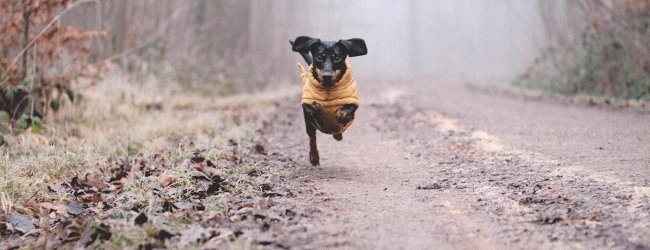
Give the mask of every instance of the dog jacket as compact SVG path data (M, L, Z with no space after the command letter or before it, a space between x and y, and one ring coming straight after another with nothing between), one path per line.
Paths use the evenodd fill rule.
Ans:
M353 104L359 106L358 92L356 82L352 76L352 71L350 63L346 61L346 71L339 81L335 83L332 87L328 88L323 87L320 82L317 81L313 75L313 64L306 70L300 63L298 65L301 71L300 78L303 84L302 103L312 105L317 102L323 108L323 112L316 118L321 124L312 121L314 126L324 133L331 134L336 134L344 132L351 124L353 120L343 124L336 119L337 112L346 104Z

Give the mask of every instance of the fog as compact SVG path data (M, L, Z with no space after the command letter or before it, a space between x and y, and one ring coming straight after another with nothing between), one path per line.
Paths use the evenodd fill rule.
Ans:
M134 70L145 71L163 64L176 80L212 84L230 82L244 88L265 88L278 81L296 80L295 62L302 60L298 54L291 51L288 40L304 35L330 40L346 39L356 37L365 39L370 50L367 56L351 59L357 76L377 78L390 78L408 76L423 76L440 79L449 78L480 82L506 83L523 71L546 45L541 6L561 6L564 1L545 2L537 0L464 0L412 1L360 0L356 1L328 0L305 1L299 0L258 1L223 0L219 1L195 0L146 0L134 1L106 0L94 5L90 4L67 16L63 23L89 28L107 30L109 37L99 44L100 57L114 58L115 54L125 54L120 57L122 63L132 65Z
M365 39L369 49L368 56L351 59L358 75L366 77L379 77L422 76L437 78L451 78L478 82L491 81L501 81L506 82L521 73L534 59L544 45L543 28L536 0L453 0L431 1L397 1L381 0L339 1L321 0L304 3L298 9L306 20L293 20L290 25L289 37L307 35L327 40L335 40L356 37Z

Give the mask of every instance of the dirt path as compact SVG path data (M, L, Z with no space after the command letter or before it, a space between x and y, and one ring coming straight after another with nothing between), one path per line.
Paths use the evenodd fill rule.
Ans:
M287 116L278 115L268 140L271 150L292 156L296 166L288 172L297 185L309 185L314 191L309 195L297 196L295 200L303 208L300 212L307 218L299 222L308 224L303 231L283 236L284 245L311 248L334 247L376 249L424 249L579 248L650 248L650 186L648 179L649 151L650 117L646 115L536 102L484 93L467 88L463 85L438 84L416 89L377 86L364 89L364 105L341 143L320 133L318 138L322 166L314 168L306 164L307 140L298 108Z
M636 112L567 105L506 96L457 83L443 82L403 86L370 81L375 85L362 85L362 104L354 124L338 143L330 136L318 134L322 166L313 168L307 161L308 142L300 107L290 100L298 100L299 92L281 91L231 97L217 102L206 96L170 96L172 102L156 111L143 108L136 102L117 101L109 95L94 108L116 111L87 114L74 136L51 134L53 141L67 142L54 153L39 133L15 136L8 160L19 173L2 177L29 182L27 201L21 200L12 208L3 192L0 220L0 249L15 249L23 245L38 248L155 248L256 249L260 248L327 249L650 249L650 115ZM135 145L140 149L112 159L98 150L88 154L86 144L102 146L106 144ZM66 164L75 166L54 179L37 166ZM92 155L99 161L79 165L67 154ZM106 130L122 131L109 133L117 138L92 140ZM132 124L146 120L138 130L132 131ZM22 162L43 161L34 166ZM125 120L113 120L118 115Z

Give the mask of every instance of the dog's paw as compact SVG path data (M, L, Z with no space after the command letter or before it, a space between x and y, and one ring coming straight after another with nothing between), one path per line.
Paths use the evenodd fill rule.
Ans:
M310 155L309 159L312 166L319 166L319 157L317 153L315 155L311 154Z
M343 139L342 134L340 133L336 134L334 134L333 137L335 140L340 141Z
M303 104L303 108L308 114L312 116L316 116L323 112L323 108L322 107L319 103L315 102L312 104Z
M315 114L321 113L323 110L322 106L318 103L317 102L313 102L312 107L313 110Z
M349 122L354 118L354 114L351 112L344 110L338 110L336 114L336 118L339 122L343 124L347 124Z

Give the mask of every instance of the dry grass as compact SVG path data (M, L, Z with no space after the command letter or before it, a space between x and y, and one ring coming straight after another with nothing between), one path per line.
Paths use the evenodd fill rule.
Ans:
M150 152L172 152L166 157L172 164L180 164L186 154L201 148L203 156L214 157L225 154L229 141L256 139L256 124L246 121L253 116L264 116L264 109L242 109L253 105L263 107L275 100L287 96L286 90L246 96L218 97L205 92L186 92L180 87L150 79L140 83L132 83L129 78L121 75L114 75L104 81L83 91L84 97L79 104L68 105L55 117L51 117L42 134L25 133L15 136L5 136L6 144L0 148L0 205L6 215L13 211L26 212L25 205L31 202L62 201L66 198L48 191L47 185L57 180L61 180L115 160L134 157ZM180 185L192 185L186 173L170 171L179 181ZM130 188L134 193L142 195L142 201L146 203L148 190L140 188Z
M105 248L128 248L148 246L180 248L222 245L250 245L255 232L242 236L227 225L213 223L213 217L228 217L231 223L244 223L239 228L256 228L256 221L237 220L242 203L249 204L260 195L259 186L278 175L268 163L258 166L262 158L257 157L253 145L259 142L262 122L270 119L280 101L298 93L281 88L257 94L222 97L207 91L186 90L179 86L151 79L138 82L122 75L114 75L99 84L84 88L84 98L75 105L69 104L54 117L50 117L42 134L26 133L5 136L6 144L0 148L0 208L4 213L4 221L15 213L30 216L37 229L17 234L14 228L0 228L0 237L8 237L0 241L0 248L22 245L30 245L37 248L49 243L61 245L61 241L50 240L68 236L64 232L73 232L84 235L103 226L111 232L108 240L90 240L79 237L65 244L78 246ZM83 196L76 193L72 176L79 179L85 185L95 183L117 189L107 192L101 187L100 201L83 201ZM120 180L118 187L106 180L106 174L125 161L129 162L127 176ZM69 204L82 200L86 211L80 216L70 214ZM215 177L222 180L218 192L203 191ZM148 214L149 221L143 225L136 225L133 221L137 213ZM53 183L63 183L69 186L63 191L52 192L47 186ZM211 237L198 239L191 231L208 230ZM173 233L174 240L163 240L160 235L163 231ZM173 211L165 211L163 203L170 201L175 205ZM198 154L206 160L199 164L192 162ZM197 169L209 163L215 165L205 171ZM204 175L206 180L197 180L197 174Z

